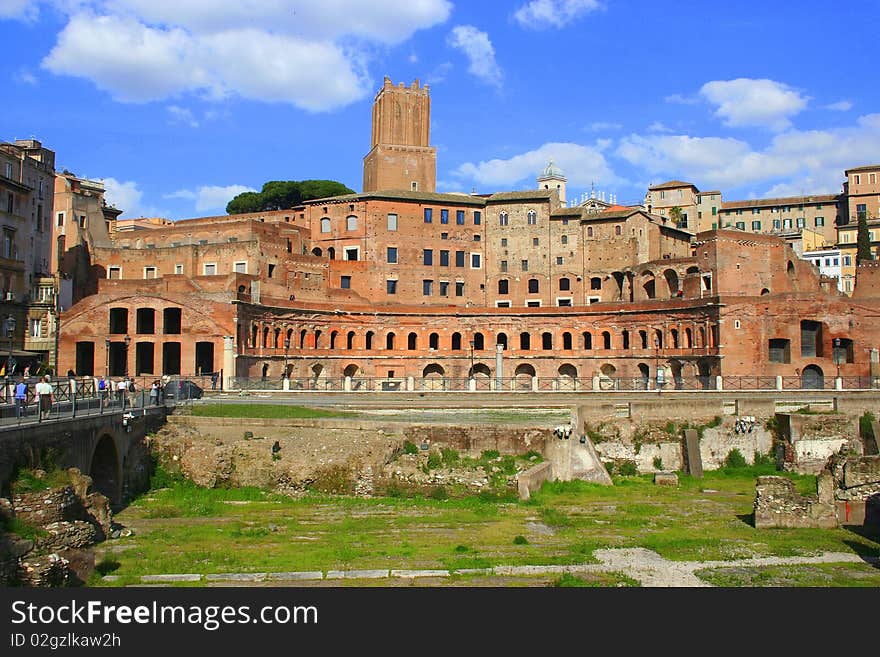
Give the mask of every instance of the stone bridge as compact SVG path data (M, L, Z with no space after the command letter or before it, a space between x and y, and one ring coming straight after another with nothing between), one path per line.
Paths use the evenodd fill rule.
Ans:
M53 465L63 468L76 467L93 478L93 488L108 497L114 507L118 507L138 492L148 488L151 465L149 447L145 439L147 434L158 429L165 423L167 410L163 407L149 409L134 409L133 418L125 420L122 412L67 418L21 425L0 425L0 496L8 496L10 481L19 467L47 468Z

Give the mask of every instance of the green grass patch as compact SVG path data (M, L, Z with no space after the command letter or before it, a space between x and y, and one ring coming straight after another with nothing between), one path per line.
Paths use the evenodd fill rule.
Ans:
M200 405L191 406L190 414L199 417L257 418L262 419L298 419L344 417L352 417L351 413L296 406L273 404L234 404L211 403Z
M591 588L600 587L637 587L641 585L635 580L620 573L596 573L577 575L570 573L564 573L551 584L555 587L587 587Z
M722 568L698 570L694 574L701 579L716 586L725 587L865 587L876 588L880 587L880 570L866 563L841 563L837 564L804 564L779 566Z
M10 483L10 489L15 494L19 494L43 491L48 489L68 486L71 484L69 476L65 470L54 467L45 471L43 475L38 477L35 469L23 468L18 470Z

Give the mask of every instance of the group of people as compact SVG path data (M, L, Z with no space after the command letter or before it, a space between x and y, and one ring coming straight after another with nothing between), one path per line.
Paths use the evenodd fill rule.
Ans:
M54 391L51 381L51 376L47 374L40 378L35 387L35 396L38 406L40 420L49 418L54 400ZM27 379L22 379L15 385L14 396L17 418L26 417L28 413L28 386Z

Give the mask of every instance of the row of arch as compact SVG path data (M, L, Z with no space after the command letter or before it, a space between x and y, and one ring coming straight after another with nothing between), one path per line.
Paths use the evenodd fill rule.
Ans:
M286 352L324 349L335 350L418 350L483 351L490 348L490 340L480 331L467 336L457 330L442 341L439 332L432 332L426 337L414 331L399 333L393 330L356 332L331 329L284 328L253 323L249 335L240 337L249 348L282 350ZM532 332L525 331L510 336L505 332L496 332L494 345L507 349L531 350L536 349L547 350L641 349L643 350L712 348L718 345L717 325L632 329L617 331L563 331L559 333L543 331L533 336Z

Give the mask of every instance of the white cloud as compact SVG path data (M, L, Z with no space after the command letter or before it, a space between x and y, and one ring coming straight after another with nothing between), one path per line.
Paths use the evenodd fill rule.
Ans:
M181 123L193 128L199 127L199 123L195 118L191 110L190 109L174 105L171 105L166 108L170 115L172 123Z
M288 103L310 111L332 110L366 96L372 88L365 65L372 47L403 42L417 31L446 21L453 6L446 0L389 0L376 4L355 0L315 0L293 3L276 0L251 0L241 3L219 3L209 0L72 0L66 5L71 17L42 66L54 73L86 78L122 102L146 102L196 93L217 99L232 95L256 100Z
M594 122L587 127L587 130L594 132L614 131L622 128L623 127L620 123L604 122Z
M21 19L29 21L37 19L38 11L38 0L0 0L0 19Z
M460 50L465 54L469 61L468 71L488 84L498 87L501 83L502 73L495 59L495 52L487 33L481 31L471 25L461 25L453 28L448 39L450 46Z
M788 118L800 112L806 107L808 100L798 91L782 83L767 79L740 78L735 80L719 81L710 81L702 86L699 93L706 100L717 107L715 115L723 120L726 125L735 127L754 126L765 127L777 131L787 129L791 124Z
M201 213L211 210L220 210L224 211L229 201L240 193L258 190L242 185L230 185L228 186L200 186L195 191L183 189L163 197L167 199L184 199L194 201L195 211Z
M845 169L876 162L880 146L880 113L860 117L854 125L826 130L801 131L792 129L775 136L764 150L755 150L744 140L718 137L694 137L679 135L630 135L619 142L616 155L653 175L690 180L699 187L735 188L747 185L766 184L769 194L780 195L807 193L839 193Z
M648 131L652 132L669 133L673 132L673 130L660 121L655 121L648 127Z
M24 84L32 86L36 86L38 84L38 80L36 76L32 73L26 69L21 69L13 75L13 80L21 84Z
M505 159L494 159L477 163L463 163L452 173L458 178L472 180L485 187L496 189L510 187L527 180L529 189L535 189L537 177L551 159L562 169L571 187L587 186L592 182L610 183L619 181L610 168L605 158L598 149L573 143L547 143L534 150Z
M538 29L549 27L561 28L589 13L600 9L603 5L597 0L532 0L518 9L514 14L514 18L522 27Z
M669 95L664 98L665 102L676 104L690 105L694 105L700 102L697 97L689 96L685 96L681 94L676 94Z
M834 111L847 111L853 108L853 102L846 100L842 100L824 106L824 108Z
M124 216L144 216L149 213L143 212L140 205L143 193L138 187L136 182L132 181L122 182L111 177L103 179L103 183L105 188L105 199L108 204L114 206L123 211Z

